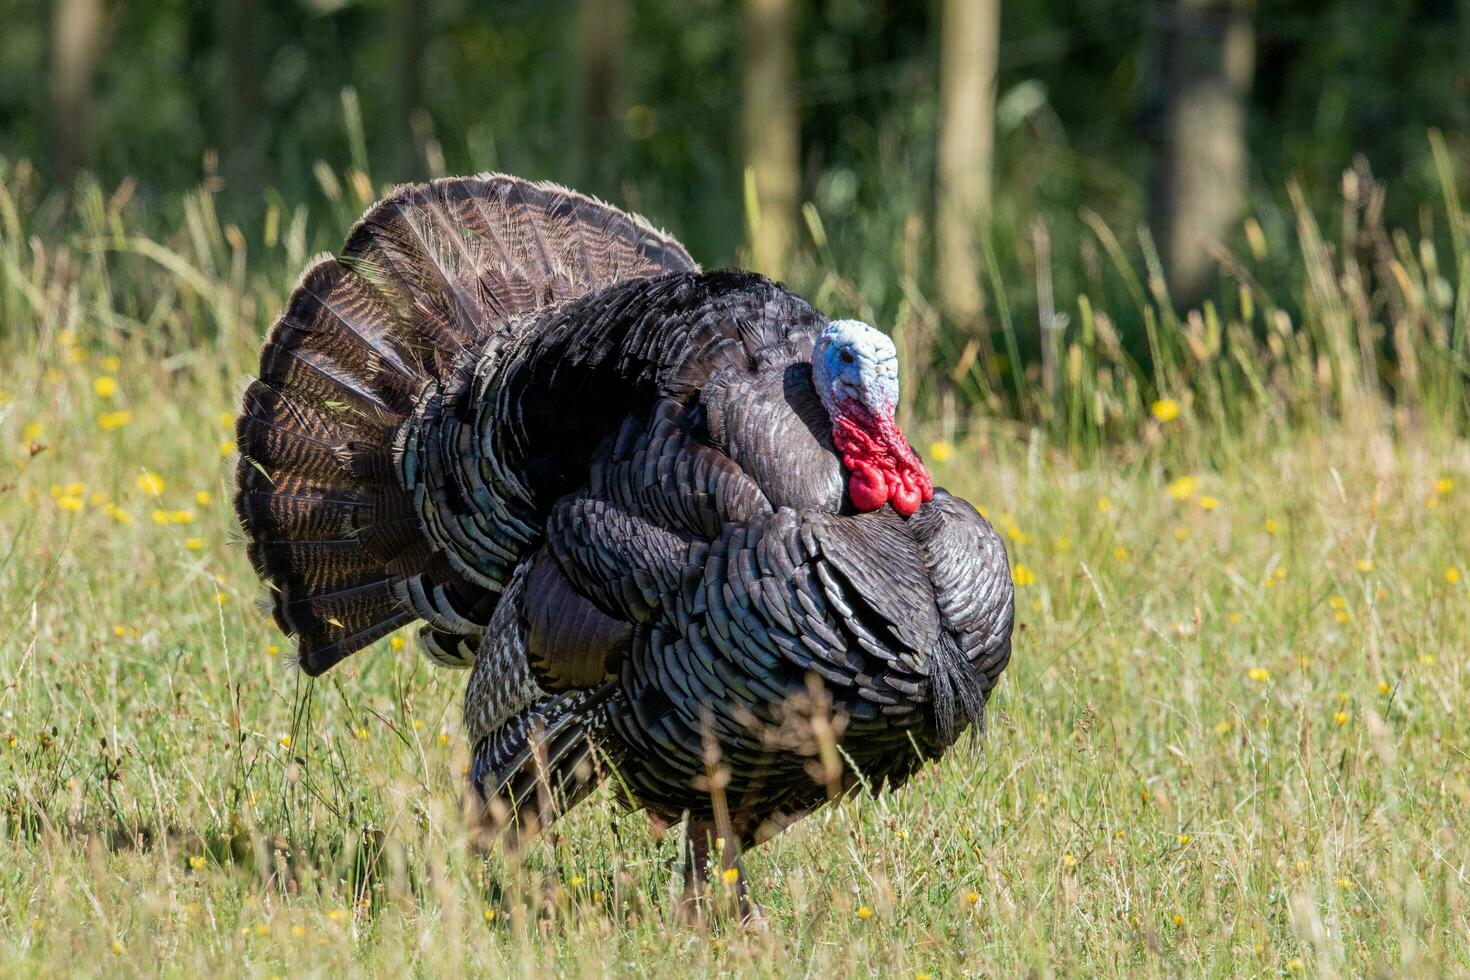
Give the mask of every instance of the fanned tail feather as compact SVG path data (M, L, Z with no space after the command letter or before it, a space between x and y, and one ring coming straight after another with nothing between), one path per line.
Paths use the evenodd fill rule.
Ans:
M369 210L350 234L341 258L323 258L305 273L263 348L258 376L248 387L237 426L238 464L236 507L254 569L270 585L275 622L298 642L297 660L309 675L318 675L358 649L415 620L426 620L426 648L435 662L465 666L494 607L499 583L455 565L421 514L414 477L405 477L401 449L429 386L451 386L470 374L464 368L509 318L634 277L695 267L679 245L634 217L558 187L489 175L401 188Z

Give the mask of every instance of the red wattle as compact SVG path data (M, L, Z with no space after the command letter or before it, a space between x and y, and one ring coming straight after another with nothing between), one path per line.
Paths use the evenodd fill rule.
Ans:
M880 509L889 498L889 490L885 476L881 469L866 463L860 463L853 470L848 485L849 495L858 511L871 511Z
M840 406L833 420L833 442L850 474L847 490L854 507L863 512L878 510L886 503L890 503L899 515L909 517L934 495L932 479L892 419L875 415L859 402L853 401Z

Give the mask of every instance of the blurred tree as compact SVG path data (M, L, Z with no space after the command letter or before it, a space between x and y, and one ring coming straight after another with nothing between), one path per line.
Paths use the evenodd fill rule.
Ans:
M79 168L90 163L93 108L93 83L102 44L103 16L101 0L56 0L53 11L52 60L52 87L55 179L62 184L67 184Z
M579 184L583 190L605 196L615 195L619 176L616 124L621 92L621 62L624 43L626 14L624 0L581 0L579 5L580 63L579 106L575 144L578 150Z
M1211 244L1225 240L1244 215L1247 187L1246 103L1254 66L1253 0L1175 0L1160 7L1163 18L1160 59L1163 101L1162 147L1155 168L1152 192L1152 216L1174 300L1189 306L1197 303L1209 289L1214 264L1209 251Z
M940 96L938 144L938 183L936 199L936 262L941 304L946 313L959 324L974 328L982 316L980 237L990 211L1000 7L1000 0L944 0L940 23Z
M218 0L214 9L218 41L223 58L223 70L217 79L214 93L217 115L222 125L219 148L223 173L236 201L253 201L261 191L266 149L267 121L263 108L261 79L266 69L266 58L264 12L255 0Z
M432 31L432 4L419 0L395 0L393 12L397 45L396 85L390 94L392 131L400 142L395 155L395 180L421 180L427 177L425 152L431 139L425 122L424 61L426 48Z
M794 244L799 187L799 122L795 98L795 63L793 49L792 0L745 0L743 123L747 217L752 268L776 278L785 274Z

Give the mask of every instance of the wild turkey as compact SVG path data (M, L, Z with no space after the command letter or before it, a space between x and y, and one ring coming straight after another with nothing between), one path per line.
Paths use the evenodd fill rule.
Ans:
M618 792L665 824L689 815L696 846L715 834L729 842L724 859L851 787L897 785L977 721L1009 656L1013 592L1003 543L971 505L934 486L894 421L898 358L885 335L857 321L831 322L783 286L746 271L701 272L680 245L639 218L556 186L491 175L402 188L372 208L349 235L344 252L307 270L269 336L239 419L238 513L254 568L271 588L276 624L296 639L299 666L312 677L392 631L418 620L424 650L439 665L472 668L463 711L475 747L470 778L487 824L551 819L616 770Z

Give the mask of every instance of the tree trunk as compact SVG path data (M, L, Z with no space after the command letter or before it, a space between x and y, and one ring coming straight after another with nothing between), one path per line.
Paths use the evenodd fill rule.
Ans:
M55 146L55 178L59 184L69 183L78 170L90 161L93 82L101 47L103 16L101 0L55 0L53 19L52 97Z
M1153 217L1173 298L1187 306L1197 305L1207 294L1215 274L1209 246L1225 239L1243 216L1246 200L1248 155L1245 140L1245 101L1254 67L1253 0L1175 0L1163 7L1161 67L1163 87L1162 139L1153 188Z
M936 198L937 270L941 307L950 318L973 329L981 320L980 236L990 210L1000 6L1000 0L944 0L940 23L940 119L938 139L938 184Z
M264 70L261 12L253 0L219 0L215 9L218 40L223 50L224 71L215 94L222 124L220 168L234 201L251 200L263 187L266 136L261 81Z
M616 190L618 154L614 151L618 141L617 119L620 97L621 58L624 46L626 15L625 0L581 0L579 8L580 54L581 68L578 128L575 144L578 150L580 187L604 196L613 196Z
M794 96L795 64L792 35L792 0L745 0L744 33L745 54L743 116L747 220L752 268L775 278L785 275L794 245L799 182L799 120Z
M397 179L401 181L424 180L426 167L431 173L435 169L429 161L437 150L426 145L433 140L432 128L424 111L424 59L431 31L432 4L419 0L399 0L392 15L396 22L395 28L397 45L397 84L393 93L393 130L401 142L393 155Z

